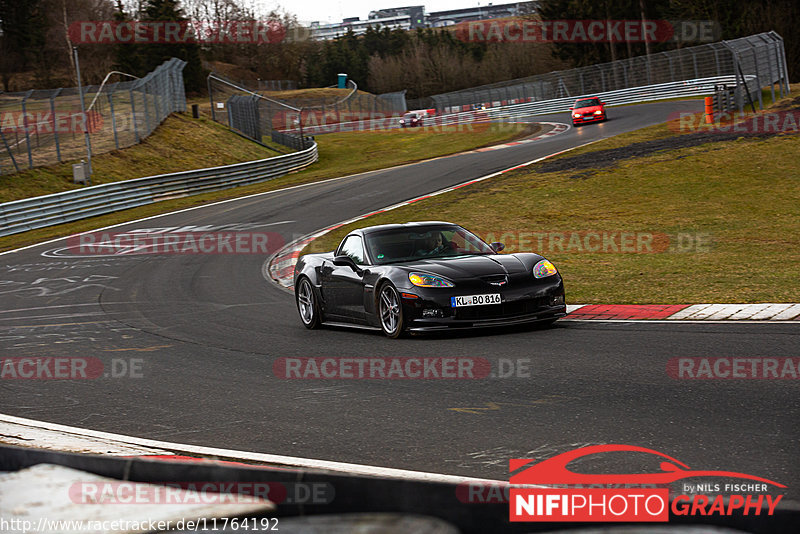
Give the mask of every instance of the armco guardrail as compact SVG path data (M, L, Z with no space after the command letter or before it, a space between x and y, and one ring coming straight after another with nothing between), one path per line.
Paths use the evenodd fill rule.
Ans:
M490 119L496 119L502 116L532 115L563 112L567 112L577 99L595 96L600 97L602 101L608 105L620 105L678 98L695 98L714 94L716 85L721 84L736 84L735 75L713 77L622 89L600 93L593 93L571 97L507 105L502 107L496 107L488 108L484 111Z
M230 188L275 178L318 161L317 144L313 143L311 147L302 151L266 159L225 166L146 177L88 187L82 189L9 202L0 204L0 236L6 236L30 230L83 219L152 203L168 199Z
M696 98L713 95L717 85L735 86L737 77L731 75L713 77L622 89L600 93L594 93L554 99L516 103L512 101L502 105L498 102L485 102L486 109L445 114L425 119L424 125L433 127L457 124L464 124L552 113L567 112L577 99L587 97L600 97L602 101L609 105L620 105L678 98ZM322 134L334 131L351 131L380 130L400 127L398 120L392 121L387 117L381 116L377 118L368 117L360 121L318 125L304 125L303 132L309 134ZM285 131L297 133L299 128Z

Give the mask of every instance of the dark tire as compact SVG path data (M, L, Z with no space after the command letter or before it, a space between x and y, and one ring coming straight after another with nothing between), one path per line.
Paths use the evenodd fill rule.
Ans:
M296 296L296 303L301 320L306 328L311 329L319 328L322 322L322 316L319 308L319 304L312 285L309 279L305 276L300 278L295 292Z
M396 289L391 283L387 282L380 287L377 306L379 319L383 333L388 337L394 339L401 337L404 333L405 324L402 303L400 296Z

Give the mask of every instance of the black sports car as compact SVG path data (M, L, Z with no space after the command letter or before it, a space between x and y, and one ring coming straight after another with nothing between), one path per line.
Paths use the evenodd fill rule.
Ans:
M397 338L407 331L420 332L460 327L485 327L542 321L553 322L566 314L563 282L555 267L543 257L533 253L498 254L505 247L500 243L488 244L458 225L444 222L414 222L376 226L356 230L345 237L335 252L303 255L296 264L294 278L296 301L302 322L308 328L315 328L324 323L345 323L381 328L388 337Z

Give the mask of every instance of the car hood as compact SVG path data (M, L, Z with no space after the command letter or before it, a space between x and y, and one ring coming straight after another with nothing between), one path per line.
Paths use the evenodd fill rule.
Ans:
M528 269L524 263L514 255L476 255L450 258L438 258L418 260L401 264L403 268L409 271L422 271L443 276L451 280L455 281L490 275L527 273Z

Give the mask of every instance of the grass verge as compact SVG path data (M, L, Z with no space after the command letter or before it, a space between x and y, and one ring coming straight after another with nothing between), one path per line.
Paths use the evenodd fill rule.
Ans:
M352 132L329 134L317 137L321 161L305 170L266 182L243 187L166 201L102 216L0 238L0 251L19 247L66 235L208 203L336 177L368 171L456 153L535 134L539 126L513 124L489 128L477 128L473 131L447 129L414 129L373 132ZM223 133L262 149L258 144L249 142L221 127ZM203 148L203 152L220 152L220 141L209 147ZM194 160L204 157L187 148L185 156ZM147 174L157 174L171 171L155 170ZM258 159L266 156L261 155L250 159ZM150 139L160 134L158 130ZM127 165L136 165L130 161Z
M508 252L539 252L553 261L564 277L569 303L705 303L800 302L800 172L795 161L800 150L800 137L796 134L742 136L727 140L693 138L681 136L664 124L601 141L562 155L557 158L343 227L310 244L304 252L331 250L348 231L359 226L417 220L449 220L465 226L490 241L506 241ZM587 159L603 160L609 152L615 155L611 164L575 173ZM643 144L655 150L626 150Z
M173 114L141 143L127 148L97 155L92 158L93 174L91 178L94 185L153 175L236 163L272 157L290 150L277 144L268 149L236 134L219 124L204 118L195 120L184 114ZM18 173L0 176L0 203L36 196L82 188L84 186L73 183L71 162L62 164L31 169Z

